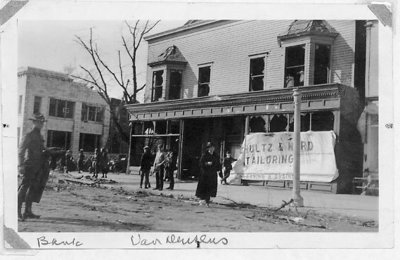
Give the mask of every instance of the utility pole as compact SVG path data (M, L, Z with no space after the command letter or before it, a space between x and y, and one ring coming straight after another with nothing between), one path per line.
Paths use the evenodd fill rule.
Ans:
M304 207L303 199L300 194L300 129L301 121L300 117L301 105L301 94L298 88L295 88L293 92L294 104L294 131L293 135L294 149L293 182L293 199L295 206L300 207Z

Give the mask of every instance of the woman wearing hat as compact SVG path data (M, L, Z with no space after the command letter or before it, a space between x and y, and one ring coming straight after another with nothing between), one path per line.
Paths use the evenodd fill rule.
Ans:
M216 197L217 189L217 175L221 168L220 160L219 156L215 152L215 148L212 143L208 142L206 148L206 152L201 156L200 161L200 173L198 185L196 191L196 197L200 198L200 205L204 200L208 207L210 202L210 197Z

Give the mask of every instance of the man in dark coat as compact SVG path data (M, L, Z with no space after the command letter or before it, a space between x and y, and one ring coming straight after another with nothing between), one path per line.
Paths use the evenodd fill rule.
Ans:
M18 167L19 173L23 178L18 190L18 219L22 221L27 218L38 218L41 216L32 213L32 202L40 203L43 191L49 176L49 162L48 164L49 154L45 150L43 137L40 132L43 127L45 120L44 116L40 114L36 114L29 120L32 120L34 126L33 130L26 134L20 146L18 155L19 163ZM21 213L22 203L25 202L25 211L23 215Z
M213 144L209 142L206 147L206 151L200 159L200 168L201 172L200 173L198 185L196 191L196 197L200 198L200 200L204 200L208 207L210 202L210 197L216 197L217 189L217 175L221 168L220 159L218 155L214 152L215 148ZM199 202L202 204L202 201Z
M141 174L140 184L140 188L142 188L143 183L143 179L145 179L145 189L150 188L149 175L151 167L153 163L153 157L151 153L150 154L150 150L149 146L145 146L144 149L144 153L142 154L141 161L140 176Z

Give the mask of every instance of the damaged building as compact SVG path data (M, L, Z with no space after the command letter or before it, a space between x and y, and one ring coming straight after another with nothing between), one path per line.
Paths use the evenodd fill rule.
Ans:
M198 176L198 161L208 141L213 142L221 158L228 149L235 158L239 157L244 137L252 133L270 133L293 132L293 88L299 88L302 94L301 131L332 131L336 134L335 154L339 176L333 182L303 182L302 187L307 189L331 191L337 193L351 192L352 180L363 175L363 155L364 147L357 123L364 108L365 96L366 58L367 53L366 38L377 42L377 38L367 37L367 21L345 20L277 20L273 21L251 20L191 20L181 27L145 37L148 44L148 59L147 78L144 103L127 105L132 126L131 165L138 165L142 149L146 144L155 147L159 142L178 153L178 177ZM291 187L290 179L266 182L268 186Z

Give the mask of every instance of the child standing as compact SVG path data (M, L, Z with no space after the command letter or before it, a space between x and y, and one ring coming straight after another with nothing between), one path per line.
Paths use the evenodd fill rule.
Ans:
M221 183L221 184L225 184L228 185L227 181L226 181L229 176L230 176L230 172L232 169L232 164L235 160L235 159L231 157L231 155L230 151L227 151L226 153L226 157L224 158L223 163L224 169L222 178Z

